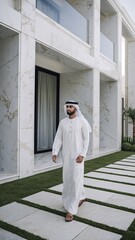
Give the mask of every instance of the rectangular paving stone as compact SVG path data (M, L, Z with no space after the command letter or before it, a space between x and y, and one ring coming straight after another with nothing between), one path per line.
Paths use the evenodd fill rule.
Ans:
M120 210L104 206L101 205L88 202L84 202L84 204L79 208L78 215L80 217L91 220L95 222L101 223L111 227L114 227L123 230L127 230L130 225L133 221L135 217L135 214Z
M135 155L133 155L128 157L126 158L128 159L135 159Z
M120 176L111 174L96 172L91 172L86 174L83 176L96 178L110 180L115 181L127 183L135 184L135 178L123 176Z
M17 235L2 229L0 229L0 240L27 240Z
M58 194L54 194L50 192L49 192L42 191L37 193L24 198L24 200L26 200L30 202L33 202L42 206L46 206L51 208L56 209L60 211L64 211L63 205L62 202L62 196Z
M73 220L72 222L68 223L65 222L65 218L61 216L55 214L40 210L37 210L33 212L33 208L22 204L20 204L20 207L18 206L19 202L16 206L17 208L15 209L15 204L14 207L14 213L12 210L11 205L11 203L9 207L8 205L4 206L5 208L2 207L2 212L3 214L5 210L5 219L3 216L1 219L1 213L0 215L0 219L15 226L19 228L27 231L35 235L37 235L43 238L51 240L56 240L63 239L63 235L64 236L64 240L71 240L75 238L79 233L89 226L87 225ZM22 212L28 212L28 214L23 217L20 216L20 220L19 217L17 220L16 215L16 211L19 215L18 209ZM8 215L12 215L12 217L13 221L11 223L11 218L7 218L7 212L8 210Z
M29 208L29 207L22 204L16 203L18 202L14 202L7 205L3 205L5 206L0 207L0 220L5 221L9 223L15 222L16 221L27 216L28 215L29 215L39 210L35 208Z
M135 167L125 166L124 165L122 166L114 164L110 164L105 167L110 168L124 169L130 171L135 171Z
M110 173L122 175L126 176L130 176L135 177L135 172L131 171L121 170L117 169L107 168L104 167L96 170L98 172Z
M79 208L77 216L87 219L104 224L109 225L107 226L115 227L121 229L126 230L132 222L135 216L133 213L131 213L124 211L96 204L92 203L84 202L84 204ZM58 194L56 194L45 192L41 192L30 196L26 198L24 198L28 201L36 203L40 205L46 206L50 208L56 209L62 211L64 211L60 205L60 199ZM55 198L55 203L51 201ZM45 198L45 202L44 200Z
M123 195L125 194L120 194L109 192L102 190L101 190L90 188L85 187L86 195L87 198L90 199L103 202L110 204L117 205L115 206L120 206L128 208L133 209L135 210L135 197L131 196ZM57 191L62 192L63 186L64 185L60 184L56 186L50 189Z
M75 236L74 240L120 240L122 236L118 234L117 234L107 231L97 228L90 226L88 227L76 237Z
M131 194L134 194L135 196L135 186L130 186L132 185L118 183L106 181L94 179L86 178L84 178L84 184L89 186L102 188L110 190L114 190L116 191L123 192Z
M14 223L15 226L46 239L53 240L58 240L63 239L63 235L64 236L64 240L71 240L75 238L78 234L85 230L85 229L88 225L78 222L73 220L72 222L66 223L64 217L51 213L39 210L38 212L32 213L34 214L28 216L25 218L21 219L21 220Z
M55 186L50 188L50 190L59 191L57 192L62 192L63 190L63 184L59 184Z
M135 160L131 159L124 159L120 161L123 162L135 163Z
M123 166L127 165L125 166L131 166L135 167L135 162L129 162L117 161L119 162L115 162L114 165L116 164L121 165L125 165Z

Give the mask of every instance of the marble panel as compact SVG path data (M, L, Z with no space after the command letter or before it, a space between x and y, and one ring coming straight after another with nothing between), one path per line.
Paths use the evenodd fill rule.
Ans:
M22 48L21 55L21 61L20 78L20 95L21 97L30 98L34 98L35 77L35 40L31 38L27 35L25 34L21 34L21 50Z
M17 143L18 109L18 58L19 42L19 38L18 34L13 35L15 36L10 36L0 40L0 56L1 54L0 63L0 113L1 111L0 118L0 170L3 172L15 173L17 170Z
M127 82L128 86L128 91L127 89L128 93L127 93L128 95L128 106L126 107L133 107L134 109L135 95L135 90L134 92L135 86L134 76L135 74L135 64L134 60L135 50L135 41L129 41L128 44L128 48L127 61L128 67L127 65L128 71L128 76L127 74L128 84ZM129 123L128 129L129 127L128 132L129 130L131 125ZM132 135L132 131L131 129L131 133Z
M117 101L117 83L104 81L101 80L100 97L100 149L116 149L117 145L117 123L118 125L117 118L117 107L116 109Z
M35 12L36 0L24 0L23 2L22 0L21 9L21 13L28 18L32 20L36 19L35 18Z
M1 1L0 14L0 22L9 27L18 31L21 31L21 16L20 12L18 12L10 6L10 4L5 1Z
M22 33L23 33L27 34L33 38L35 37L35 21L32 20L27 17L22 15Z
M34 93L35 83L35 40L29 36L25 34L22 33L21 36L21 57L20 55L21 61L20 75L19 90L19 102L20 106L19 111L19 153L20 166L19 164L20 170L20 176L23 177L33 174L34 168L34 107L35 97Z
M92 81L93 83L92 72L91 70L87 70L85 71L77 71L77 72L61 74L61 91L60 96L61 94L60 111L60 117L61 119L65 117L64 113L63 106L66 101L66 100L71 99L75 100L79 102L79 106L81 111L84 116L89 122L92 128L93 110L93 104L92 106L93 101L92 97L93 95L92 93L93 87L91 83ZM91 152L91 147L89 147L88 153L90 156ZM92 140L92 135L91 133L90 145L93 145L91 144Z

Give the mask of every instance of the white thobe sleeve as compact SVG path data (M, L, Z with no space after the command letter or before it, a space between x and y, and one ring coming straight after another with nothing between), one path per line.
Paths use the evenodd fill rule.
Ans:
M60 123L57 130L54 141L52 149L52 155L58 155L60 149L62 145L62 130L61 121Z
M85 157L87 153L89 145L89 140L90 136L87 122L85 121L84 120L82 129L83 141L83 146L82 150L80 154L81 156Z

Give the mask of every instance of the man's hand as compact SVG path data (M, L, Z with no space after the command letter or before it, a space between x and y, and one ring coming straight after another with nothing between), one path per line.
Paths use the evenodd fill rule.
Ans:
M76 160L77 163L82 163L84 158L83 156L79 155Z
M53 162L57 163L56 162L57 155L53 155L52 158Z

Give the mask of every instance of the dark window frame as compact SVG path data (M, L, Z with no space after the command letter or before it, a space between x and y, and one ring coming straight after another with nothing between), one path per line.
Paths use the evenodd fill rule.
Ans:
M38 66L36 66L35 69L35 109L34 116L35 114L34 119L34 154L42 153L44 152L48 152L52 151L52 149L42 150L37 150L37 127L38 121L37 123L38 119L37 115L38 109L38 73L39 71L42 72L55 76L56 76L57 80L56 85L56 129L57 129L59 122L59 94L60 78L60 74Z

